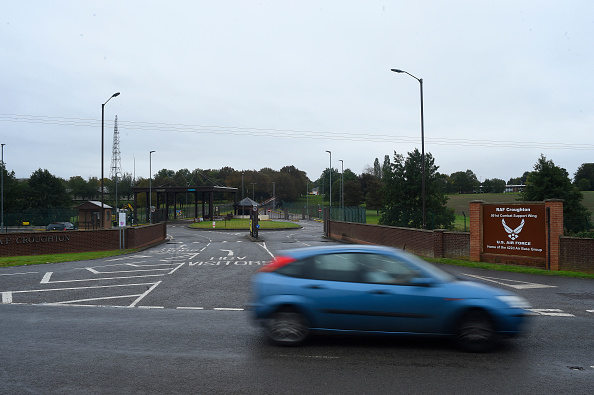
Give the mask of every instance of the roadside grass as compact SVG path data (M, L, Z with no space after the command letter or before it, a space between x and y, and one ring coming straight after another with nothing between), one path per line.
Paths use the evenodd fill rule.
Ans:
M234 218L230 220L225 220L215 221L215 225L214 229L245 230L249 230L250 220L248 219ZM283 222L267 220L261 220L257 223L260 225L259 230L280 229L287 229L300 228L301 226L292 222ZM213 221L204 221L191 224L189 227L199 229L213 229L212 223Z
M523 266L498 264L479 262L473 262L462 260L443 258L436 258L420 257L429 262L442 264L484 269L488 270L508 272L542 275L589 279L594 279L594 273L587 273L564 271L553 271L542 269Z
M99 251L95 252L74 253L54 254L24 256L0 257L0 267L31 265L65 262L96 259L132 253L138 251L137 249L129 249L127 250Z

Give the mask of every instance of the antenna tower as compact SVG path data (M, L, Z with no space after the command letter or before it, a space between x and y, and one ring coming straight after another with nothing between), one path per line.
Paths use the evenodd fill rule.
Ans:
M110 174L112 179L116 178L119 175L121 175L121 160L119 144L119 135L117 123L117 116L116 114L114 125L113 144L111 166L111 172Z

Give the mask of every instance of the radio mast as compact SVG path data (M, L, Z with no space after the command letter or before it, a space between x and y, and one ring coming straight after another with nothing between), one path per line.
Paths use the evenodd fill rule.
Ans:
M117 121L117 116L116 114L114 125L113 144L111 166L111 171L110 175L112 179L116 179L121 173L121 160L119 142L119 135Z

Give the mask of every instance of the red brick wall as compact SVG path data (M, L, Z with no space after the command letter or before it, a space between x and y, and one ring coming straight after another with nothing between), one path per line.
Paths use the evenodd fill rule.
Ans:
M81 252L113 250L119 249L119 229L62 231L17 233L0 233L0 256L18 256ZM125 248L140 248L164 240L166 236L166 222L157 224L130 228L126 228L125 243Z
M560 241L559 270L583 272L590 273L594 273L594 239L579 238L571 237L561 237Z
M329 221L329 237L339 240L364 244L375 244L396 247L418 255L430 257L469 258L469 233L450 232L439 230L433 231L408 228L403 228L334 221Z
M470 252L471 237L469 233L443 231L445 230L425 231L417 229L401 228L333 221L329 221L330 237L334 239L363 244L374 244L391 246L404 249L418 255L430 257L439 257L469 260ZM559 253L557 258L558 266L551 265L551 270L561 270L594 273L594 239L563 237L557 236L559 241ZM522 265L547 269L547 262L537 258L505 256L493 254L481 254L483 262ZM555 262L553 258L552 256L550 261ZM551 233L552 237L554 233L552 229Z

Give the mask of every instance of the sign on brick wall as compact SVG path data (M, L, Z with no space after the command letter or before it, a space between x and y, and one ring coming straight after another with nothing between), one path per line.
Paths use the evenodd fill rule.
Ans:
M545 204L501 204L491 205L486 203L483 207L483 252L486 253L545 258L546 254L546 237Z

